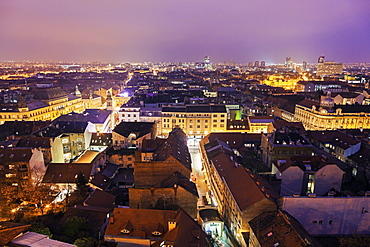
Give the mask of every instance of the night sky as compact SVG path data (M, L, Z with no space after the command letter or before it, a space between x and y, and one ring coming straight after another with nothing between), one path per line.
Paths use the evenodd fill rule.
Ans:
M316 62L318 56L324 54L327 60L347 63L370 62L370 0L211 0L50 0L1 0L0 5L0 61L13 60L133 62L160 61L175 62L202 61L205 55L209 55L213 63L231 60L240 63L258 60L263 60L269 63L283 63L287 56L292 57L293 61L299 63L303 61Z

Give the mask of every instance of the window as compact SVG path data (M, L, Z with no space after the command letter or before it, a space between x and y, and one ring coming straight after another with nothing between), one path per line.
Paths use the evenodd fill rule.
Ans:
M224 124L221 124L220 126L221 128L224 127Z
M203 121L206 123L208 123L208 120Z
M214 119L213 122L216 123L217 121L217 119Z
M197 120L197 123L200 123L200 120Z
M221 114L222 119L224 117L226 116L223 114Z
M214 113L213 117L217 117L216 113L215 115Z
M220 122L225 122L225 120L223 119L221 119Z
M217 125L215 124L214 123L213 128L217 128Z
M197 125L197 128L200 128L200 125Z
M208 128L208 125L203 126L206 128Z
M191 126L190 124L189 128L193 128L192 124Z

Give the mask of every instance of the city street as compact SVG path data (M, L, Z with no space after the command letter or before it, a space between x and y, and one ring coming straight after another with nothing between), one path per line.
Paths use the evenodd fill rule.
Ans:
M205 208L205 203L203 198L207 198L207 194L209 190L209 186L208 185L205 181L207 179L204 175L202 168L201 156L199 146L199 142L197 141L193 141L190 146L189 144L188 146L192 161L192 170L193 176L194 174L193 180L197 185L198 192L199 196L198 205L198 210L201 210ZM236 245L231 244L228 231L225 228L224 230L221 238L219 238L214 242L214 246L232 247ZM211 203L210 201L207 203ZM206 208L210 208L209 206ZM216 209L218 208L213 207Z

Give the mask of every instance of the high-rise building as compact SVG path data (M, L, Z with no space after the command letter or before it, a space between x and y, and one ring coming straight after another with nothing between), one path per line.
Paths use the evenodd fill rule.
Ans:
M319 64L318 62L316 75L319 76L326 76L338 74L342 74L343 70L343 63L338 63L331 61L327 61L329 62L320 62Z
M285 62L285 67L292 68L293 66L293 61L291 57L286 57Z
M204 63L207 64L208 63L209 65L210 61L210 56L205 56L204 59Z
M320 57L319 55L318 62L319 63L324 63L325 61L325 56L321 55Z
M204 66L206 70L211 70L212 68L212 66L210 60L210 56L205 56L204 59Z
M248 66L247 64L248 67L253 67L253 62L248 62Z
M266 65L265 61L261 61L261 67L265 67Z
M303 71L307 71L307 62L305 61L303 61L303 66L302 67Z
M254 63L254 67L259 67L259 61L255 61Z

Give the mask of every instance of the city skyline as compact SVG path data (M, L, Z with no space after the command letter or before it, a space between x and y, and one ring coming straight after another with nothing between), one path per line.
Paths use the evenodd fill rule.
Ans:
M370 2L365 0L345 1L326 1L294 2L283 0L278 2L269 0L256 2L239 0L234 2L194 1L186 1L174 2L162 0L154 2L146 0L133 2L117 1L82 1L74 2L70 1L52 2L42 0L1 2L0 7L0 60L87 61L132 62L176 62L201 61L205 55L209 55L214 63L232 60L238 63L245 63L257 60L269 63L283 63L287 56L292 57L293 61L299 63L303 61L315 64L319 55L324 54L327 60L348 63L370 62L370 49L367 43L369 21L367 11L370 6Z

